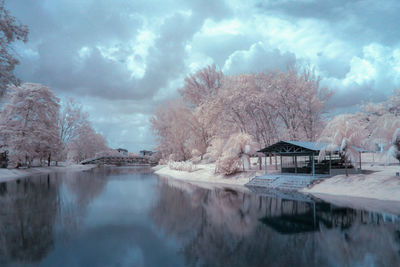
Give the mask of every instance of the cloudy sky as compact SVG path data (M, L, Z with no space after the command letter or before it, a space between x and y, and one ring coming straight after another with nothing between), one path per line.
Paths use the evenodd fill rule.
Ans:
M25 82L38 82L49 86L61 97L72 96L84 104L96 129L106 137L111 147L123 147L133 151L152 148L156 142L150 131L148 121L157 106L167 99L175 97L187 74L214 62L226 74L263 71L274 69L284 70L287 64L298 62L315 67L323 83L336 91L331 104L340 109L350 108L363 101L380 101L400 86L400 1L352 0L283 0L257 1L179 0L173 1L123 0L7 0L6 7L30 29L29 43L16 45L21 63L16 74Z

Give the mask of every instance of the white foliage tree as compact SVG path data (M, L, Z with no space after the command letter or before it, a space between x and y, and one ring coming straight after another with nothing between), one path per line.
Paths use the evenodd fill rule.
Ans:
M359 151L357 151L356 147L362 147L367 139L368 133L367 135L366 127L361 122L359 114L342 114L335 117L328 123L323 131L320 136L318 142L327 142L329 145L320 151L320 157L324 156L326 152L330 151L330 152L339 150L340 154L344 159L344 163L346 170L346 176L348 176L348 172L347 168L348 162L355 164L359 159Z
M223 152L219 159L217 160L216 165L217 172L227 175L233 174L245 168L245 164L250 166L250 156L255 153L258 144L254 142L252 137L248 134L244 133L237 133L231 135L224 147Z
M392 141L392 145L388 150L388 154L387 152L388 157L392 156L393 157L400 161L400 128L398 128L394 131ZM389 159L387 159L387 162L389 162Z
M57 122L59 109L59 100L48 87L40 84L26 83L19 87L11 86L9 90L4 107L0 116L0 130L1 140L10 153L10 160L18 166L26 164L30 166L33 159L40 159L41 161L46 158L49 165L51 161L51 155L57 153L60 147L59 130Z

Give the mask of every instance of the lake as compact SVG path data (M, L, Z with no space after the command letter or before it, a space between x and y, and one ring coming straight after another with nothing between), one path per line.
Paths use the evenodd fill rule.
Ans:
M400 266L400 208L398 214L390 214L340 207L297 194L281 195L271 192L250 192L229 188L203 188L182 182L158 177L149 169L120 167L116 168L100 168L82 172L57 173L0 183L0 266L244 266Z

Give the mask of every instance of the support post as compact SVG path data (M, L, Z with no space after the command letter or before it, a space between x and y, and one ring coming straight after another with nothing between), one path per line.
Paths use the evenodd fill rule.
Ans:
M315 176L315 166L314 155L314 151L312 154L312 173L313 179Z
M331 164L331 160L332 152L329 152L329 174L331 177L331 169L332 165Z
M295 154L295 172L297 175L297 157Z
M360 151L359 153L359 162L360 160L359 165L359 169L361 173L362 166L361 153Z
M265 164L264 174L267 174L267 158L266 160L267 155L268 154L264 153L264 166Z
M282 172L282 154L280 154L280 164L281 174Z

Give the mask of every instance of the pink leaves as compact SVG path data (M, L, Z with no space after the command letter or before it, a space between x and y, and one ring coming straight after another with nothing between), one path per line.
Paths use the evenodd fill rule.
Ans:
M6 131L1 131L1 140L10 152L10 157L16 165L21 164L30 164L34 158L45 158L48 154L55 153L60 143L57 123L58 117L59 102L58 98L53 95L49 88L40 84L27 83L19 87L10 87L10 91L8 95L8 104L4 106L0 119L0 125L1 129L6 129Z

